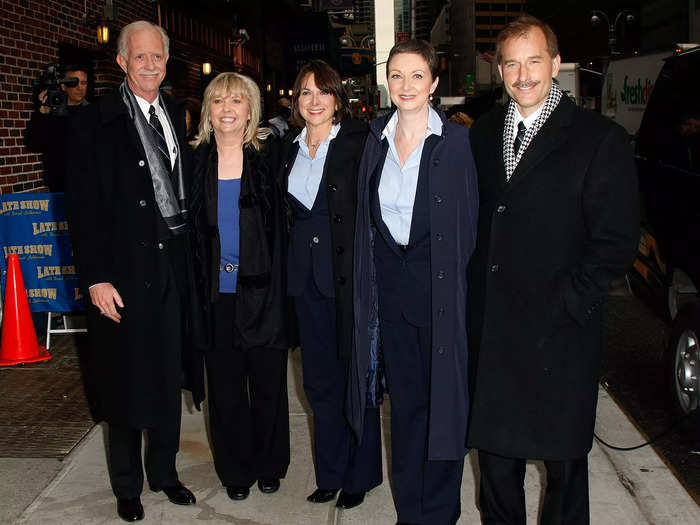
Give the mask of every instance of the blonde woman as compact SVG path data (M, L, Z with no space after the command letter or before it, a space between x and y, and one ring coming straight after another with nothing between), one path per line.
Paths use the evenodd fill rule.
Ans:
M204 314L199 341L204 347L208 381L208 404L215 469L231 500L245 500L256 480L260 491L266 493L276 492L289 464L289 432L286 378L287 349L283 319L284 305L282 255L283 218L279 191L274 176L278 169L278 145L270 130L258 126L261 114L259 90L254 81L243 75L227 72L214 78L205 91L198 134L192 144L195 148L192 208L195 243L195 272Z

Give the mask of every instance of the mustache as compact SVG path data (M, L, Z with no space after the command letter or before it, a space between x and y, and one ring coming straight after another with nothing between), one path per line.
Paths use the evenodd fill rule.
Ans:
M525 88L523 89L531 88L539 84L540 82L541 81L536 81L531 80L527 81L518 81L514 82L511 86L514 88Z

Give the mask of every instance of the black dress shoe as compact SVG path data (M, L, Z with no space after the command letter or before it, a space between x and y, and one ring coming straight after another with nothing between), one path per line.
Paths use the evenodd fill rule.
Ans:
M317 488L312 494L307 497L307 501L314 503L325 503L333 500L338 492L338 489L325 489Z
M336 507L344 509L350 509L359 506L364 500L365 496L365 492L359 492L357 493L349 492L342 490L339 495L336 503Z
M153 491L158 492L161 490L166 494L170 502L180 505L191 505L196 503L196 499L193 493L180 483L175 485L166 487L154 488Z
M238 501L245 500L249 496L250 490L248 487L238 486L227 486L226 489L229 498L233 500Z
M263 493L270 494L278 491L280 487L280 482L279 478L269 478L265 479L261 479L257 482L259 490Z
M120 518L128 522L141 521L144 517L144 512L139 496L134 498L117 498L117 511Z

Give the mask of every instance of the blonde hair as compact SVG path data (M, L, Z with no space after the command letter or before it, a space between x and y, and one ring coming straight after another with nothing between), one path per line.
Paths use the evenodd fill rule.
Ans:
M128 41L131 34L136 31L146 29L150 29L156 31L161 36L163 47L164 55L169 57L169 38L163 28L150 22L144 20L140 20L131 23L123 27L119 35L117 43L118 53L128 60Z
M262 140L268 137L273 132L268 128L259 127L261 116L261 100L259 88L253 80L247 76L232 72L224 72L215 77L206 88L203 99L198 133L191 143L193 147L210 143L210 137L212 130L210 118L211 114L210 106L214 98L221 96L239 95L245 97L248 103L251 116L244 131L243 146L251 144L256 150L260 150Z

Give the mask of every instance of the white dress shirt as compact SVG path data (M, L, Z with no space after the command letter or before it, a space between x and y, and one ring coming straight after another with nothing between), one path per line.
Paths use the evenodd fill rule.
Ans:
M177 146L173 131L170 126L168 117L165 113L164 109L159 105L159 98L156 98L153 103L151 103L140 97L135 95L138 104L144 115L147 122L149 122L150 117L149 110L151 105L153 105L157 116L163 128L165 138L169 153L171 164L171 169L173 169L177 158Z
M511 143L514 143L516 137L518 132L518 126L520 122L523 122L526 128L529 129L536 121L539 117L544 107L543 103L535 112L526 118L522 116L516 106L515 117L513 132Z
M299 143L299 149L288 178L288 192L292 195L309 210L313 207L322 177L326 158L331 140L335 138L340 128L340 123L333 125L328 136L318 147L315 157L311 158L306 140L308 135L306 126L302 131L293 141Z
M393 238L400 246L409 244L412 216L422 153L426 138L432 134L441 136L443 126L442 121L436 111L429 106L428 124L424 138L401 167L399 157L394 143L398 122L398 112L394 113L382 132L382 137L388 140L389 147L380 178L378 192L382 218Z

